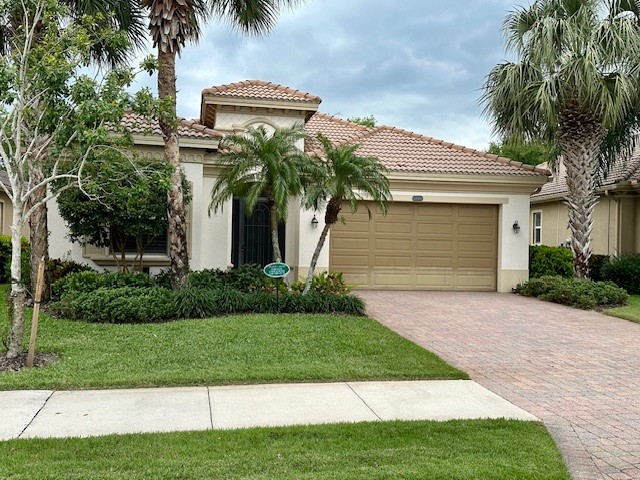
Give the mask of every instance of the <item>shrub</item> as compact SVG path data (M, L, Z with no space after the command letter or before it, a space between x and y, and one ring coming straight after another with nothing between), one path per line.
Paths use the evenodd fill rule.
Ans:
M52 284L73 273L94 271L91 267L79 263L72 260L50 259L47 266L50 276L50 280Z
M573 258L571 250L563 247L553 247L541 245L530 246L529 253L529 270L531 279L549 275L553 276L557 275L562 277L569 278L573 277Z
M589 280L584 280L554 276L543 276L516 287L516 292L526 296L533 296L544 300L584 309L622 305L628 303L628 293L610 282L593 282Z
M203 318L219 314L216 301L216 292L206 289L189 286L181 290L175 292L173 301L172 316L179 318Z
M172 289L171 280L171 273L170 269L165 269L153 277L155 282L157 286L168 289Z
M191 272L188 279L188 285L192 287L211 289L223 287L223 280L225 276L225 273L219 269L207 269L199 271Z
M613 282L620 287L624 288L629 294L640 294L640 254L629 255L631 254L612 259L607 263L603 265L601 272L604 279Z
M8 283L11 279L11 260L12 254L11 239L11 235L0 235L0 283ZM21 240L22 244L21 260L22 276L22 281L28 283L30 276L30 247L27 239L23 237Z
M592 281L602 281L606 280L603 275L603 269L605 265L609 263L610 259L608 255L591 255L589 261L589 276Z
M347 284L344 279L342 272L322 272L319 274L314 276L311 283L310 292L314 292L326 294L341 295L347 295L352 291L352 286ZM303 292L305 285L305 279L292 283L292 290L298 292Z
M70 319L82 320L90 322L119 323L147 323L172 318L174 309L174 292L158 287L145 288L135 287L126 287L110 288L102 287L93 291L81 293L74 291L64 295L60 301L52 304L52 312Z
M156 286L155 281L145 273L137 272L132 273L104 272L100 273L92 270L70 274L53 285L53 292L54 298L59 298L68 293L86 293L94 291L101 288L119 288L123 287L142 288L148 288Z
M274 280L266 276L260 266L255 264L246 264L221 273L224 284L232 288L245 292L250 292L259 290L268 291L275 291Z

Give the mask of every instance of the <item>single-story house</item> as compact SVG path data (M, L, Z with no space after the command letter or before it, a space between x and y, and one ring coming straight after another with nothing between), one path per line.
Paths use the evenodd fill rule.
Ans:
M396 128L384 126L369 128L318 112L321 101L319 97L277 84L261 81L244 81L205 89L202 93L200 119L180 121L181 160L194 197L188 212L191 269L221 268L248 263L266 263L271 261L268 210L259 206L251 217L245 215L241 198L234 199L217 215L210 217L207 212L212 186L220 170L217 160L219 143L224 133L244 131L249 126L285 127L303 122L311 138L299 148L309 150L315 147L313 137L319 131L335 143L358 143L360 154L376 156L388 169L393 202L385 218L372 207L373 217L369 220L366 207L354 215L344 209L344 222L333 229L318 262L318 268L344 272L348 281L369 289L429 289L507 291L528 277L529 211L530 195L549 180L546 170ZM323 225L324 213L301 209L299 200L292 197L289 217L282 229L284 256L296 276L305 275ZM65 234L66 228L55 207L49 208L50 252L52 257L67 257L97 267L112 267L114 263L107 249L70 243ZM134 134L136 148L150 157L163 158L163 144L159 129L145 135L144 120L130 113L124 120ZM144 264L154 272L168 264L166 240L160 239L145 256Z
M618 161L607 175L601 179L597 191L599 198L593 216L592 253L602 255L617 255L629 253L640 253L640 149L638 149L630 159ZM531 197L530 237L531 244L538 244L554 246L567 245L571 235L568 226L568 205L563 201L568 192L566 180L566 170L563 165L559 165L558 171L552 180Z

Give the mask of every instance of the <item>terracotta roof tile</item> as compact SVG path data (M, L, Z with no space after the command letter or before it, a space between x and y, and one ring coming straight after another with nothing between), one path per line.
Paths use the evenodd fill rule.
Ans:
M121 125L133 134L148 135L154 135L161 136L162 134L159 125L148 118L132 112L127 112L122 119ZM198 120L189 120L179 117L178 136L185 138L196 138L203 139L222 138L223 134L207 127L203 125L199 124Z
M601 176L600 181L600 187L609 187L625 181L633 181L640 182L640 144L630 159L626 161L623 159L618 160L606 176ZM544 185L539 193L532 195L532 200L542 200L566 195L568 191L566 180L566 170L563 163L559 161L558 171L550 182Z
M318 104L322 101L320 97L278 84L257 80L247 80L240 82L232 83L218 86L214 86L203 90L201 94L212 96L236 97L247 99L255 99L279 101L288 101L303 102L313 104Z
M390 171L399 172L449 174L510 175L526 176L550 174L546 169L524 165L516 161L479 151L393 127L385 126L369 128L334 117L316 113L308 122L306 127L310 137L315 137L317 132L322 132L335 144L347 144L360 143L358 154L376 156ZM305 150L310 151L318 148L317 142L312 142Z

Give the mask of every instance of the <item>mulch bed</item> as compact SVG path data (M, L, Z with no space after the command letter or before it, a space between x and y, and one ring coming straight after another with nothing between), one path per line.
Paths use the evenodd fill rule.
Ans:
M15 358L9 359L4 355L0 355L0 372L15 372L26 368L27 353L25 353ZM59 360L58 356L54 354L36 354L34 358L34 368L47 366Z

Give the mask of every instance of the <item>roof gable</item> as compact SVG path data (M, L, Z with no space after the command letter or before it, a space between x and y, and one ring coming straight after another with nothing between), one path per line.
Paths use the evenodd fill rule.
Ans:
M276 101L282 101L301 102L313 104L320 104L322 101L320 97L275 83L258 80L248 80L239 82L215 86L203 90L201 95L211 97L235 97L245 99Z
M121 126L133 134L146 135L163 136L158 122L142 115L129 111L122 117ZM205 139L221 139L223 134L200 124L197 120L188 120L178 116L178 136L182 138Z

